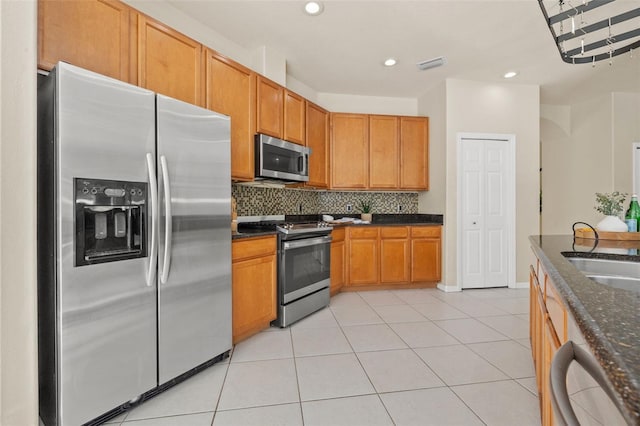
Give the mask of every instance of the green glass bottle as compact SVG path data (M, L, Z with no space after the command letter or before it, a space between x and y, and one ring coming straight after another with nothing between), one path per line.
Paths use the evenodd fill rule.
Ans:
M640 205L638 202L636 194L632 194L630 205L626 213L625 217L625 221L627 224L629 232L638 232L638 223L640 220Z

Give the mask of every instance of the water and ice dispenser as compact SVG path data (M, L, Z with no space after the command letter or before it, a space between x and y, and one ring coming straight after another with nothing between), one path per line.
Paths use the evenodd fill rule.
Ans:
M142 257L146 257L146 236L147 198L148 192L147 183L77 178L74 180L75 196L75 265L79 266Z

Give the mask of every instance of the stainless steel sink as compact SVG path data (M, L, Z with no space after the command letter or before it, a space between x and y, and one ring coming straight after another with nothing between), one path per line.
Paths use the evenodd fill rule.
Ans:
M588 258L576 257L565 257L568 261L587 277L597 282L608 286L637 292L640 291L640 262Z
M586 275L609 276L619 276L640 279L640 262L623 261L617 260L598 259L578 257L567 257L566 259L576 267L580 271Z
M640 291L640 279L636 278L617 276L588 275L585 275L589 278L599 283L612 287L636 292Z

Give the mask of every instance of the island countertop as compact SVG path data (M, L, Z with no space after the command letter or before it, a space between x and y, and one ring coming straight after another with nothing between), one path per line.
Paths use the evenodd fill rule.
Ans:
M640 262L640 241L626 244L621 250L603 247L604 243L596 245L595 240L576 240L570 235L530 236L533 250L556 287L566 306L579 328L591 350L602 367L625 408L623 415L629 424L640 424L640 287L636 291L624 290L598 283L588 278L571 264L565 257L581 257L600 258Z

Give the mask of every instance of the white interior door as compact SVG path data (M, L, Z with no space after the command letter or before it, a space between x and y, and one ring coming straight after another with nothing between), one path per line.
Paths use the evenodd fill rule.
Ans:
M510 151L512 142L507 139L483 139L461 137L460 142L460 184L459 209L460 213L459 226L461 234L459 252L461 288L465 289L493 287L505 287L509 285L510 260L509 251L512 250L510 242L511 223L514 207L510 187L512 180L512 156Z

